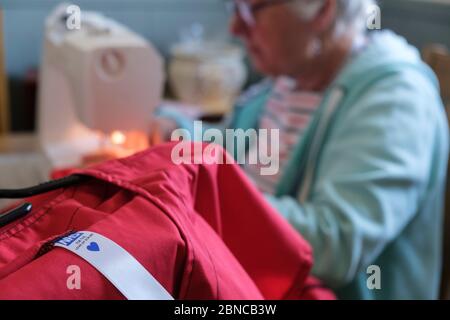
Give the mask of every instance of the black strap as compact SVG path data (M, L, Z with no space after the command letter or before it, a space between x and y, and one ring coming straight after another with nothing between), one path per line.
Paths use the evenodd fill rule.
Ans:
M0 198L9 199L19 199L26 198L42 194L48 192L63 188L66 188L86 181L91 178L87 176L77 175L70 175L72 176L65 177L61 179L50 181L36 186L20 189L0 190ZM25 216L30 213L32 209L32 205L29 203L25 203L14 209L4 213L0 215L0 228L5 226Z
M10 189L0 190L0 199L20 199L34 196L59 189L69 187L83 182L89 179L89 176L75 175L69 176L61 179L50 181L36 186L20 189Z
M28 203L25 203L14 209L0 215L0 228L5 226L25 216L31 212L32 208L32 204Z

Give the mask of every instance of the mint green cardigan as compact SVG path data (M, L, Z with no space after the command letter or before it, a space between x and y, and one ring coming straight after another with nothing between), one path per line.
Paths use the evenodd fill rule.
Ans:
M269 202L312 244L315 260L313 273L336 292L340 299L437 299L440 282L443 217L443 201L449 146L447 120L439 94L438 83L432 71L422 62L416 49L408 45L403 39L388 31L383 31L372 36L369 46L346 66L325 93L325 97L305 135L292 152L291 158L274 195L266 195ZM257 128L259 119L270 91L270 86L242 106L235 108L230 127L244 129ZM381 289L371 289L367 284L372 274L367 270L372 264L379 267ZM178 114L159 114L173 118L184 128L192 130L192 123Z

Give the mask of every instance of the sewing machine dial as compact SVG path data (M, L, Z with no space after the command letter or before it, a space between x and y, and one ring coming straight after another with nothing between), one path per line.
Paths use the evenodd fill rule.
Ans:
M109 50L101 54L99 66L100 76L107 80L113 80L119 77L123 72L125 68L125 59L123 55L119 51L115 50Z

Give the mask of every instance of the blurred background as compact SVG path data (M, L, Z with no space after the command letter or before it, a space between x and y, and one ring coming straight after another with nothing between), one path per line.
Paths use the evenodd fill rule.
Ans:
M0 5L3 9L4 21L4 39L6 71L9 79L10 115L10 129L15 132L35 131L37 71L40 63L44 33L44 22L49 13L60 1L56 0L0 0ZM102 12L107 16L122 23L146 38L167 58L171 45L178 41L181 30L191 27L196 22L203 26L208 37L227 37L227 13L222 0L80 0L75 2L84 10L92 10ZM409 42L421 49L428 45L437 43L450 47L450 0L390 0L379 2L382 9L382 27L394 30L407 38ZM252 71L248 78L247 85L258 78Z

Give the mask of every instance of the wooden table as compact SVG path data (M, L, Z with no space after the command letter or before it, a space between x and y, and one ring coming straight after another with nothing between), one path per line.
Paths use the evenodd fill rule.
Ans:
M0 136L0 189L12 189L32 186L44 182L48 180L51 169L50 163L41 150L37 139L35 136L27 134L18 134L16 135ZM0 209L12 201L5 199L0 199Z
M12 135L0 135L0 155L11 154L35 153L39 153L40 149L37 137L31 134L14 134Z

